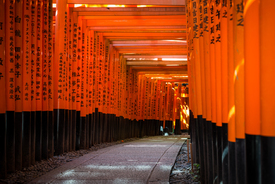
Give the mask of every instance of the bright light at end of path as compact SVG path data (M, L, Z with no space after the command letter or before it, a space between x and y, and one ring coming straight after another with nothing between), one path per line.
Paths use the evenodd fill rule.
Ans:
M187 58L162 58L162 61L187 61Z
M165 65L168 66L179 66L179 64L167 64L169 65Z

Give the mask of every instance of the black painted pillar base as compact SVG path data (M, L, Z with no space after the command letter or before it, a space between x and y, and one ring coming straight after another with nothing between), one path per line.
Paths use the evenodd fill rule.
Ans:
M207 148L207 162L208 170L207 168L208 174L207 172L208 178L208 183L211 184L212 184L214 179L213 176L213 169L214 171L213 164L213 153L212 146L213 142L212 137L213 139L212 126L212 122L210 121L206 121L206 133L207 131L206 135L207 143L206 142Z
M37 161L41 161L42 159L42 111L36 111L36 133L35 150L35 160Z
M31 112L23 112L22 116L23 122L22 120L23 127L22 144L22 166L23 168L30 167L31 165Z
M271 137L261 136L261 165L262 173L261 181L262 179L262 184L268 183L273 184L275 183L275 137Z
M242 184L246 183L245 179L246 177L245 169L246 171L245 164L245 159L246 161L245 154L245 139L237 139L236 137L236 145L235 149L236 159L236 184Z
M63 109L55 109L54 112L54 117L55 125L54 123L55 130L54 135L55 133L55 138L54 142L55 152L54 154L56 155L60 155L64 153L65 135L65 129L64 122L65 114L64 116L65 110Z
M93 145L93 114L89 114L89 147L92 147Z
M99 130L99 115L98 108L95 108L94 123L95 131L94 144L99 144L99 133L100 135Z
M80 133L81 131L80 136L80 149L85 149L86 147L86 117L80 117L80 122L81 126Z
M107 142L107 137L108 127L107 123L108 125L108 118L107 114L103 113L102 114L103 119L102 124L103 122L102 129L102 141L103 143Z
M81 128L80 114L80 111L76 111L76 150L79 150L80 148L80 142L81 130L82 126Z
M99 130L98 128L99 134L99 142L97 143L101 144L103 141L103 135L104 131L103 133L104 127L104 116L102 112L99 112L99 123L98 121L99 125Z
M48 114L49 123L48 130L49 130L48 135L49 136L48 139L48 156L49 158L53 157L54 153L54 113L53 111L49 111Z
M217 132L216 123L213 123L212 121L212 150L213 158L212 156L213 166L213 183L217 183L218 174L217 161Z
M73 149L73 144L72 135L73 137L72 133L73 134L72 130L73 132L72 127L72 123L73 119L72 118L72 114L73 110L69 110L68 112L69 120L69 150L67 151L71 152Z
M206 184L208 181L208 166L207 162L208 158L207 151L207 142L206 133L207 135L206 126L206 119L204 118L202 118L201 131L202 134L200 135L202 138L203 153L204 167L204 172L205 176L204 180Z
M49 138L48 134L49 130L48 132L49 122L48 115L48 111L42 111L42 137L41 135L42 139L42 159L48 159L48 136Z
M91 128L92 126L91 130L92 134L92 146L96 145L95 144L95 112L93 112L92 115L91 124L92 122Z
M64 152L68 152L69 150L69 111L70 110L66 109L64 111L64 135L65 133L64 142Z
M175 126L175 132L174 130L175 134L176 135L181 135L181 130L180 119L176 119Z
M222 150L223 152L222 147L222 127L218 126L216 126L216 130L217 132L216 136L217 154L217 172L218 176L217 180L219 184L220 183L223 181L222 174Z
M0 151L0 179L3 179L7 177L7 168L6 151L6 145L7 127L6 117L5 113L1 113L0 116Z
M15 112L15 170L22 170L22 112Z
M232 142L228 141L228 183L231 184L236 184L236 170L235 153L235 142Z
M222 174L223 184L228 184L228 125L227 123L223 123L222 126Z
M15 120L14 111L6 111L6 115L7 129L6 143L7 147L6 146L7 170L9 172L14 172L15 170Z
M86 131L85 129L86 133L86 137L85 148L88 149L89 147L90 142L89 144L90 141L90 132L89 128L90 130L89 114L87 114L86 117Z
M261 164L261 136L259 135L252 135L246 134L246 166L247 170L246 175L246 179L247 183L250 183L261 184L261 167L259 167Z
M115 119L115 125L114 130L115 128L114 135L114 141L118 141L119 139L119 117L116 116Z
M199 157L200 171L200 175L201 183L205 183L206 182L205 178L206 178L205 174L206 170L205 172L205 166L204 161L205 163L204 157L204 153L203 136L203 120L202 115L198 115L198 120L197 118L198 122L197 131L198 143Z
M36 140L36 111L32 111L31 114L31 164L34 165L35 163L35 146L36 142L35 144Z
M200 139L199 134L199 121L198 117L193 119L195 120L195 124L194 129L196 138L195 140L196 144L195 142L196 150L195 148L196 152L195 150L196 156L196 163L199 163L200 165L200 143L199 145L200 140L198 139Z

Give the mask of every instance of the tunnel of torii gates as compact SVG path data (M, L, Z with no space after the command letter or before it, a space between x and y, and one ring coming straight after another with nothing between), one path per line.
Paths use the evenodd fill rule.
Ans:
M28 167L38 161L73 150L84 149L100 143L126 139L124 138L160 135L160 126L168 127L170 132L181 135L181 130L189 130L191 137L193 157L195 162L200 163L201 183L259 183L268 184L275 183L275 82L271 81L275 78L275 21L274 16L275 0L150 0L61 0L53 1L43 0L0 0L0 134L0 177L5 178L8 173Z

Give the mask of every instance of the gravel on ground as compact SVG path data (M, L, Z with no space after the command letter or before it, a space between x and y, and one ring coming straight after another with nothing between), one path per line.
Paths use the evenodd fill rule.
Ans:
M189 161L188 163L187 152L187 141L185 141L175 161L175 163L171 171L169 183L172 184L197 184L201 183L198 181L200 180L199 175L199 166L198 164L194 164L193 169L194 169L194 173L192 172L191 161L191 155L189 150Z

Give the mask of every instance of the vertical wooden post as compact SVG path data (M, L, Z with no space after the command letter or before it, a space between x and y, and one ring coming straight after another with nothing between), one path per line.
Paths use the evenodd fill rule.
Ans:
M22 116L23 100L22 96L23 88L22 86L23 82L23 76L22 78L23 72L22 68L23 62L22 63L23 57L22 55L23 51L22 36L23 30L23 25L22 27L23 21L23 1L19 0L15 2L15 58L14 62L15 66L15 141L15 169L17 170L21 170L22 168Z
M275 175L273 174L275 171L275 162L274 158L275 150L274 143L275 145L275 125L273 120L274 112L274 104L275 100L274 96L275 86L272 81L274 77L274 41L275 40L274 33L275 21L273 17L274 10L275 6L275 1L268 0L270 1L261 1L260 4L259 17L260 25L259 23L260 31L260 92L260 96L261 102L260 103L261 111L260 109L261 125L261 161L262 159L261 167L262 171L261 182L264 183L275 183Z
M35 64L36 64L36 88L35 92L36 108L36 131L35 150L35 159L39 162L42 158L42 69L42 41L43 36L42 33L42 28L43 12L42 8L43 4L42 0L37 0L37 15L36 19L37 19L36 25L37 31L36 39L37 47L37 52Z
M15 4L14 0L10 0L12 1L8 1L4 4L6 5L5 11L6 9L6 17L5 15L6 23L6 35L5 33L6 38L8 38L5 43L5 49L7 49L7 52L5 52L6 70L6 78L5 76L6 84L6 110L7 132L7 140L6 144L9 145L7 148L6 152L7 156L7 171L10 172L14 172L15 170L15 121L14 117L15 105Z
M94 110L93 109L94 105L93 98L93 87L94 87L93 83L94 77L93 79L94 74L93 76L94 65L93 61L94 61L93 57L94 47L94 33L91 29L89 32L89 36L90 40L89 41L90 46L89 69L89 104L89 112L90 130L90 148L93 144L94 146L94 129L93 114Z
M48 143L49 133L49 123L50 121L49 116L49 112L48 91L48 81L49 71L48 67L49 63L49 59L48 52L49 54L48 47L48 42L49 20L48 22L49 14L49 5L47 0L43 0L43 7L42 5L43 10L43 14L41 15L42 21L41 25L42 29L42 47L41 49L43 54L42 57L42 67L41 65L42 71L42 111L42 157L43 159L47 159L49 155L48 151L48 147L49 141Z
M87 53L86 49L87 45L86 39L86 30L87 20L82 20L82 24L81 43L82 47L81 48L82 53L81 58L81 69L80 73L81 77L81 84L80 103L80 121L81 126L80 133L81 131L80 142L80 149L85 149L86 147L86 105L86 80L87 76L86 75L87 66L86 60L87 58L85 57Z
M7 124L5 115L6 111L6 78L6 73L5 69L6 65L5 52L6 51L5 46L6 39L5 34L5 25L6 27L5 18L6 14L5 13L5 1L1 0L0 3L0 54L0 100L2 103L0 106L0 149L2 150L0 153L0 178L6 178L7 174L7 162L6 158L7 158L6 150L7 130Z
M81 107L80 109L81 93L81 67L82 67L81 63L82 51L81 53L82 45L82 38L81 40L82 34L82 16L73 15L77 18L77 40L77 65L76 70L77 68L76 75L76 150L80 149L80 145L81 127L80 115Z
M213 183L213 173L212 144L212 121L211 123L212 115L212 111L211 106L212 108L211 99L211 72L210 67L211 69L210 60L210 27L210 17L209 10L210 12L209 3L211 1L205 0L203 2L203 11L204 23L203 21L204 32L203 37L204 35L204 56L205 62L203 70L205 70L204 75L206 82L205 80L206 106L206 124L205 128L206 132L206 136L207 144L206 142L207 148L206 147L207 154L207 164L208 170L207 168L208 174L208 183Z
M23 7L23 12L24 16L22 20L23 22L23 30L22 34L23 40L23 56L22 54L23 60L23 83L22 87L23 87L22 91L23 105L23 121L22 119L23 127L22 152L22 168L29 167L31 164L31 111L31 25L30 21L31 17L31 2L32 1L28 0L24 2Z
M228 158L229 176L229 181L228 179L229 184L235 184L236 182L236 172L235 157L235 141L236 143L235 134L235 109L234 80L234 65L233 50L234 52L233 43L233 1L227 1L227 5L228 19L227 18L228 32L228 96L229 94L228 103L228 152L229 160Z
M222 155L224 155L224 159L222 161L222 175L223 183L228 183L228 156L227 152L228 148L228 47L227 20L228 16L226 0L223 0L221 6L220 17L221 15L221 66L221 84L222 104L222 138Z
M216 29L215 20L216 11L215 13L215 4L214 0L212 1L211 1L209 5L209 9L210 31L210 61L211 81L211 108L212 114L211 112L212 124L212 138L211 136L213 150L212 148L212 150L213 158L212 156L213 162L213 179L217 177L218 172L217 167L217 156L216 139L217 131L216 133L217 113L217 100L216 96L217 92L216 83L217 76L216 75L216 61L215 46L216 42L215 33Z
M259 12L260 0L246 0L246 4L244 10L244 55L245 63L244 70L245 83L244 81L245 93L245 120L246 156L246 166L247 170L246 179L247 183L261 183L261 171L259 165L261 165L261 156L260 135L261 131L260 116L260 49L259 45L260 41L259 24ZM250 38L253 34L253 40ZM252 152L255 154L250 154Z
M49 7L48 30L48 97L49 119L49 132L48 136L49 138L48 145L49 155L48 155L50 158L53 157L54 151L54 124L53 105L54 107L53 98L54 98L53 93L53 73L54 69L53 62L54 58L53 53L53 13L52 0L49 0L48 5L49 3L48 9Z
M77 82L78 76L77 78L78 64L78 49L77 51L78 45L78 21L77 12L73 12L72 15L72 39L72 82L72 90L71 88L72 94L71 93L72 103L72 110L73 108L72 115L72 150L75 150L76 148L76 142L77 138L76 136L77 112Z
M245 64L244 57L244 20L243 16L244 8L244 0L234 0L233 24L233 28L234 52L234 70L235 100L235 115L236 123L235 121L236 127L236 152L235 150L236 156L236 183L245 183L245 156L244 152L245 146L245 135L244 102L244 62Z
M187 156L188 160L187 158L189 164L189 139L187 139Z
M56 17L55 36L55 73L54 77L56 81L55 82L55 95L54 101L55 103L55 110L54 114L55 118L55 125L56 129L55 134L55 154L60 154L64 153L64 148L65 132L64 121L65 115L64 117L65 108L64 106L65 102L64 97L65 93L64 89L65 81L65 67L64 63L66 60L67 51L66 48L66 30L64 30L68 28L65 27L66 23L67 13L66 14L67 8L67 1L65 0L58 0L56 6L58 13Z
M31 156L32 160L31 163L34 164L35 164L35 156L36 128L36 82L36 70L37 50L37 26L36 28L37 22L37 2L36 0L32 0L31 7L31 106L32 110L31 115L31 148L32 155Z

